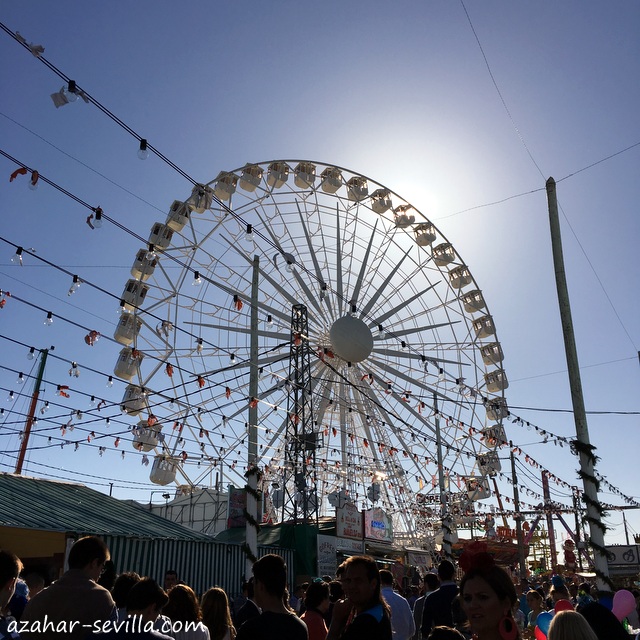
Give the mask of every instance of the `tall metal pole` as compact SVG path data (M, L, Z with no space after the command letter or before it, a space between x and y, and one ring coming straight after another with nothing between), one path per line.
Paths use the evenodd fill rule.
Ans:
M553 520L553 516L551 510L551 502L549 485L548 474L545 470L542 473L542 484L545 507L546 507L546 514L549 544L551 564L552 571L555 571L558 561L555 534Z
M450 560L452 558L451 537L451 520L448 507L444 473L442 451L442 446L437 396L434 392L434 418L436 434L437 462L438 466L439 484L441 504L441 519L443 531L443 540L442 547L445 558Z
M15 470L15 474L20 475L22 471L23 464L27 449L32 426L35 420L35 412L39 395L41 383L43 378L46 362L48 355L48 349L40 350L40 364L37 375L29 411L26 423L20 450Z
M586 519L589 524L590 542L594 550L594 558L598 589L603 592L613 590L609 576L604 537L605 526L601 521L601 508L598 501L596 479L594 475L594 457L590 443L576 347L562 249L555 180L551 176L546 183L553 255L558 299L561 318L577 439L576 447L578 451L580 462L580 474L583 479L584 495L587 511Z
M258 292L259 258L256 254L253 261L252 287L251 294L250 335L250 362L249 395L252 400L258 400L258 380L259 376L258 359ZM247 512L250 517L246 520L245 531L245 538L249 553L245 565L245 580L251 578L253 562L251 556L257 557L257 528L249 519L257 520L258 511L256 498L258 477L256 473L249 473L247 484L249 488L247 492ZM250 402L248 412L248 468L251 472L257 464L257 431L258 411L257 402Z
M512 450L510 456L511 463L512 477L514 498L516 530L516 534L518 550L520 577L521 579L526 577L526 560L524 550L522 531L522 522L520 512L519 492L517 482L517 478L515 464L515 458Z

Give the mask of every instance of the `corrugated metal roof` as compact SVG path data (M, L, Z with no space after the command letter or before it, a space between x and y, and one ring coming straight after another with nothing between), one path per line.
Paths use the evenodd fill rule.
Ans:
M126 502L118 500L79 484L26 477L7 473L0 473L0 526L34 529L74 533L150 538L189 540L211 540L211 538Z

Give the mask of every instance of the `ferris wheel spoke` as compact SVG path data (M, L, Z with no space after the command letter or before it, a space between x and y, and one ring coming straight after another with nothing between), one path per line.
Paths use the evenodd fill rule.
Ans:
M378 316L369 324L370 328L380 325L390 318L396 315L404 309L410 308L411 304L427 293L435 287L437 283L434 283L425 289L418 292L411 297L405 300L403 300L398 304L385 313Z
M398 262L393 267L383 282L369 298L367 302L358 315L362 318L367 317L382 295L384 294L388 287L402 267L405 260L412 251L413 247L410 247L402 256Z
M313 264L315 277L322 291L322 287L325 283L325 279L322 273L315 249L313 245L310 233L304 217L299 205L298 199L296 202L300 221L304 234L309 256ZM308 300L312 303L317 312L322 315L322 311L320 306L317 302L315 297L304 283L305 290L307 291ZM327 299L326 304L329 304L329 312L331 312L330 303ZM303 284L300 279L297 278L301 285Z
M239 333L247 336L251 335L251 331L250 327L238 326L234 326L227 324L219 324L200 322L188 321L184 321L183 324L202 328L206 328L222 330L232 333ZM262 338L269 338L284 342L290 340L290 332L287 333L263 330L259 329L256 334Z
M372 363L380 370L385 372L389 378L393 380L398 379L407 383L411 387L415 387L424 392L429 393L432 398L434 394L443 400L462 406L459 402L450 397L444 392L426 383L419 381L414 377L399 371L397 367L388 365L386 362L378 361L372 358ZM385 385L384 391L391 391L390 395L398 392L388 388L383 380L384 376L374 375L374 377L381 385Z
M335 247L336 255L335 259L336 291L338 302L338 314L342 316L343 310L343 302L344 298L343 283L342 247L341 237L340 218L339 206L336 202L336 212L335 216L336 222L336 234Z
M372 353L388 359L416 361L424 362L421 354L411 352L394 350L391 349L373 348ZM437 356L429 355L424 358L432 364L449 364L457 366L463 366L463 362L459 360L452 360L439 357Z
M430 331L444 327L451 327L462 322L459 320L454 321L444 322L421 326L421 327L394 329L390 330L394 337L403 337L419 333Z
M372 230L365 253L361 261L360 270L357 277L350 300L350 304L357 306L363 281L366 274L372 247L375 238L378 225L377 219Z

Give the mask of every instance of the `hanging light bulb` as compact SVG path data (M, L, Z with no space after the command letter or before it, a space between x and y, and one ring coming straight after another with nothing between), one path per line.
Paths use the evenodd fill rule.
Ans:
M49 326L53 324L53 316L52 312L48 311L47 314L46 318L44 322L45 325Z
M73 295L79 288L81 283L80 279L77 275L73 275L73 279L71 287L69 288L68 295L69 296Z
M235 355L233 352L230 356L230 362L233 363L235 362Z
M286 270L291 273L295 271L294 262L293 262L287 259Z
M107 388L111 388L113 385L113 377L111 376L109 376L106 384Z
M246 228L245 237L245 241L249 243L253 243L254 239L253 228L251 224L247 224Z
M147 140L145 139L141 139L139 149L137 153L139 159L141 160L145 160L149 157L149 152L147 146Z
M327 284L323 282L321 285L320 292L320 300L324 300L326 296L327 290Z
M76 82L73 80L69 80L68 84L66 89L63 89L63 94L68 102L71 103L76 101L78 97L77 88Z
M407 345L405 341L401 341L401 347L404 351L405 350L407 349Z
M8 396L7 399L8 402L13 402L15 398L14 397L14 392L12 391L10 391Z
M198 338L197 340L196 349L197 353L202 353L203 347L203 340L202 338Z
M91 407L91 408L95 406L96 402L95 396L92 395L90 399L89 407Z
M49 402L47 401L46 400L43 406L40 411L40 412L43 416L49 409Z
M353 317L355 317L357 313L357 308L355 304L351 304L350 309L350 315Z
M378 327L378 337L384 337L385 335L384 329L382 324L379 324Z
M119 305L119 307L117 313L120 315L126 311L126 303L124 299L121 299Z
M155 249L155 245L151 243L148 246L148 250L146 254L145 255L146 260L151 261L155 260L157 256Z
M439 373L438 378L440 382L443 382L445 379L445 373L443 368L439 368Z
M193 286L199 286L202 282L202 280L198 271L195 271L194 274L194 279L192 283Z
M16 382L21 385L22 384L24 383L24 374L21 372L20 372Z
M267 325L272 326L273 326L273 319L271 314L269 314L267 315L267 319L266 321Z
M102 209L98 206L95 210L95 216L93 224L95 228L101 228L103 223L102 215L103 213Z
M421 355L421 360L423 364L424 371L427 372L428 372L428 362L425 355Z
M18 247L14 255L12 256L11 261L13 264L17 264L21 266L23 265L23 259L22 255L23 253L23 249L22 247Z
M27 359L29 360L33 360L35 356L35 348L31 346L30 350L27 355Z
M176 400L175 398L171 398L169 405L171 409L174 409L175 407Z

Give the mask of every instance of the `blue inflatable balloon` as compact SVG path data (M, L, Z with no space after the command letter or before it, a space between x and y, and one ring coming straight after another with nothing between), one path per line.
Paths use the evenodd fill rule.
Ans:
M545 635L547 635L550 624L553 617L550 612L543 612L537 615L536 624Z

